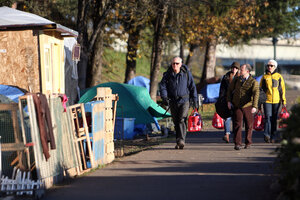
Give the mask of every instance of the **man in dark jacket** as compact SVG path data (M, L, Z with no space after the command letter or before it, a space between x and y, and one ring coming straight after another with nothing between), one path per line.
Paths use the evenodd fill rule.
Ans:
M238 77L239 73L238 72L240 68L240 63L238 62L233 62L231 66L231 67L230 71L226 73L223 77L221 81L219 94L219 98L227 98L227 91L230 84L234 78ZM227 117L229 118L224 118L225 123L224 124L224 135L223 140L227 143L229 143L229 135L231 134L230 130L231 122L232 121L231 117Z
M183 149L185 144L185 140L187 129L186 124L189 107L191 101L192 106L198 110L197 93L194 81L192 75L187 66L182 64L182 60L179 56L172 59L171 65L168 69L163 75L160 85L160 92L162 100L165 105L170 106L171 113L174 125L175 125L176 137L176 144L175 148L178 149L178 148Z
M240 69L240 77L231 82L230 86L229 86L227 94L228 108L234 110L234 118L233 122L234 128L233 127L234 133L234 144L235 142L234 150L241 150L242 136L242 131L243 119L245 119L245 133L246 131L245 140L245 149L250 148L252 141L253 122L254 120L253 114L257 111L258 106L259 92L258 82L249 74L252 68L249 64L243 64Z

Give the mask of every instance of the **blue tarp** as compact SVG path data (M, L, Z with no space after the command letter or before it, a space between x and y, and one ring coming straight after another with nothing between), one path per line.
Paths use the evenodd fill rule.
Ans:
M203 88L200 90L200 95L201 93L204 98L203 104L204 102L204 104L215 103L217 100L219 96L220 84L221 83L217 83L215 84L208 84Z
M0 94L5 96L17 103L18 103L18 100L19 96L23 96L24 94L24 92L17 88L17 87L5 85L0 85Z
M201 88L200 95L201 93L204 98L203 104L215 103L217 100L219 96L220 84L221 83L216 83L214 84L207 84L202 90ZM261 76L255 77L254 77L257 81L259 84L262 77L262 74Z
M260 81L263 75L260 76L256 77L255 78L258 83L260 83Z
M150 91L150 80L148 78L141 76L137 76L132 79L128 81L128 84L132 85L139 86L147 88L148 91Z

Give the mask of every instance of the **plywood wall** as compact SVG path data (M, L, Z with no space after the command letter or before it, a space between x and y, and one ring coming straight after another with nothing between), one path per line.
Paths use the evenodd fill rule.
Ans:
M38 35L32 30L22 30L18 31L0 31L0 84L10 85L14 85L22 88L28 90L31 88L32 92L40 92L39 62L38 57Z

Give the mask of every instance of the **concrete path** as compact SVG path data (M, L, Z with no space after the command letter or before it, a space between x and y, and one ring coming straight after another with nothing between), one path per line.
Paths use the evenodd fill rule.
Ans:
M187 136L187 144L183 151L174 149L175 143L166 143L158 146L153 149L123 158L109 165L103 169L97 170L83 177L75 179L70 184L58 187L47 192L43 199L47 200L72 199L97 199L110 200L114 199L123 200L169 200L201 199L208 200L212 199L231 200L265 200L272 199L272 193L270 190L270 185L274 179L272 166L276 156L274 152L278 145L263 143L263 136L262 132L253 132L254 143L251 149L244 149L237 151L233 149L233 143L226 144L221 140L222 132L216 130L190 134Z

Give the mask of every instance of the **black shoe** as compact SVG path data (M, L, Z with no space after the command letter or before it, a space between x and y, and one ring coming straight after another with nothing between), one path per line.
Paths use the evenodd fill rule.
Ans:
M179 149L179 145L176 144L175 149Z
M179 147L179 149L183 149L185 144L183 140L180 140L177 144Z
M241 150L241 146L239 145L235 145L234 148L236 150Z
M266 143L270 143L270 137L266 136L264 136L264 140Z
M245 148L246 149L250 149L251 147L250 143L249 145L245 145L244 149Z

